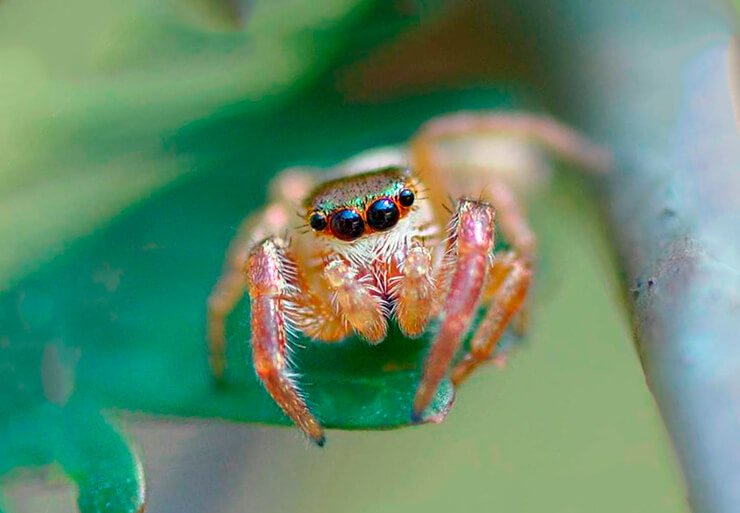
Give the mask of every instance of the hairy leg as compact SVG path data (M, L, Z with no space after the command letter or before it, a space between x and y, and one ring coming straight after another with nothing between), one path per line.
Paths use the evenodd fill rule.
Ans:
M411 157L416 165L437 177L450 179L438 163L436 151L440 143L458 138L487 135L501 135L512 136L534 143L547 150L560 159L594 172L604 172L609 169L611 157L608 153L572 129L547 116L515 112L499 112L481 113L453 113L431 120L421 127L411 145ZM491 202L496 210L498 226L503 236L527 266L533 269L537 261L537 245L536 236L529 225L523 205L506 183L493 173L481 175L482 198ZM526 331L529 319L529 302L524 303L514 319L514 329L520 333ZM431 191L439 199L444 191ZM492 162L491 167L495 169L496 162ZM443 184L448 181L443 179L438 181Z
M451 375L452 382L457 385L482 363L489 359L512 318L523 307L532 276L532 271L523 259L512 259L510 254L503 258L499 258L495 261L492 273L492 287L494 287L491 300L488 306L484 317L472 338L470 351L454 368Z
M246 218L240 225L228 248L222 273L207 300L206 337L209 348L209 361L212 373L216 379L222 380L227 362L225 358L226 346L225 320L244 295L246 284L244 267L249 251L257 241L286 232L290 228L297 206L313 185L312 174L306 168L289 168L280 172L270 183L270 197L273 202L267 208Z
M468 329L479 302L490 266L490 257L494 244L494 211L490 203L466 199L458 201L457 209L450 226L450 244L448 262L444 264L447 276L445 282L448 288L441 312L441 324L426 360L412 410L412 418L419 419L434 396L440 383L448 371L455 354Z
M292 320L289 313L294 300L301 294L295 283L295 263L288 254L286 242L276 237L271 237L257 244L251 251L247 259L245 270L251 305L251 341L252 355L255 371L270 395L288 416L295 422L298 427L320 446L324 444L325 439L321 425L308 409L305 402L292 378L287 356L287 330Z

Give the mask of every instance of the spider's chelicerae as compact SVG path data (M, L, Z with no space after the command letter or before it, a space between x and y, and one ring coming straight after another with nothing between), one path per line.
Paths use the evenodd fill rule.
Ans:
M459 113L437 118L423 125L406 149L386 150L359 157L328 172L304 168L291 168L278 175L271 190L272 203L245 220L229 250L225 270L208 300L208 336L213 374L221 378L224 369L225 319L247 290L251 303L251 346L255 371L274 401L317 444L324 445L323 428L306 405L285 355L291 334L297 330L317 342L337 342L355 333L372 345L382 342L392 319L407 337L420 337L432 319L438 321L410 415L418 420L447 373L455 385L491 356L508 323L518 314L521 319L535 264L535 239L518 200L520 192L545 178L549 170L542 149L578 166L598 171L607 170L608 155L575 132L549 118L522 113ZM470 329L473 317L481 306L486 311L473 332L469 352L452 367L455 352ZM495 224L511 249L494 255ZM306 222L295 228L296 209Z

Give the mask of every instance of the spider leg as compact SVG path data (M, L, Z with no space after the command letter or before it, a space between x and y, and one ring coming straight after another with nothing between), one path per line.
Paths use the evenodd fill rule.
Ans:
M432 256L428 248L424 247L421 242L417 241L412 244L403 261L402 270L393 287L393 295L396 306L395 314L399 328L407 336L412 338L420 336L424 331L431 317L435 313L437 305L437 286L434 274Z
M412 412L412 418L417 421L431 401L440 383L449 370L450 365L459 346L468 329L479 302L490 266L489 261L494 242L494 211L490 203L466 199L461 199L458 204L450 226L450 245L448 259L449 263L444 264L448 286L448 290L442 309L442 318L439 330L432 344L424 366L421 381L417 390Z
M225 357L226 349L225 320L245 294L246 280L244 268L248 253L256 241L284 232L290 226L295 208L314 183L310 169L294 167L286 169L277 174L270 184L270 196L273 202L265 209L246 218L240 225L228 248L223 271L207 300L206 337L209 349L209 362L212 374L218 380L222 381L227 363Z
M537 242L536 237L528 222L524 208L509 188L501 182L492 180L486 192L486 196L493 204L497 214L497 223L505 240L509 242L519 260L517 265L526 267L531 275L537 260ZM530 302L525 298L523 303L517 310L513 325L514 330L520 334L525 332L528 326L529 320Z
M492 272L492 297L484 317L473 335L470 351L454 368L451 375L452 382L456 385L462 381L478 366L490 357L514 314L518 312L523 307L532 276L532 272L526 261L520 258L510 258L514 255L510 253L502 258L496 258Z
M461 170L459 166L465 164L467 156L449 161L449 149L445 149L446 144L489 137L493 141L503 138L513 145L512 152L501 155L494 153L492 158L510 159L511 154L517 154L516 141L533 144L563 161L596 173L607 172L611 165L611 154L567 126L547 116L521 112L462 112L445 115L431 120L422 125L410 142L409 159L428 178L427 183L433 186L427 192L434 205L442 205L448 194L465 194L473 188L480 188L484 193L483 198L491 200L500 216L499 222L504 230L517 235L520 254L532 257L534 250L533 239L523 220L522 209L517 207L507 188L501 182L506 181L508 186L515 186L519 179L528 183L546 178L546 172L537 161L515 159L512 163L491 161L489 165L472 162ZM513 176L499 168L511 165L534 166L528 169L514 169L522 175L511 183ZM437 216L444 219L444 213L437 207Z
M245 270L251 305L251 341L252 355L255 371L268 392L285 413L290 417L301 430L321 447L325 441L323 430L319 422L310 412L292 377L286 352L287 338L286 334L288 327L293 321L290 317L292 299L300 294L295 284L295 263L288 254L286 242L277 237L271 237L256 245L251 251L247 259Z
M548 150L561 159L582 168L596 172L604 172L609 169L611 162L610 154L581 135L576 131L548 116L522 112L460 112L435 118L422 125L412 143L412 151L416 165L425 170L428 164L433 164L432 150L440 141L467 136L497 134L514 136L531 141Z
M212 374L219 381L223 379L226 365L226 346L225 323L227 317L245 294L246 278L243 271L243 265L246 260L248 252L253 244L251 237L251 227L255 222L254 218L249 217L242 223L228 250L223 272L207 299L206 335L209 351L209 362Z
M380 342L385 338L387 327L385 308L379 297L372 293L370 285L364 281L363 275L356 269L342 259L334 259L329 262L324 269L324 276L334 296L335 303L344 319L356 332L370 343L375 344Z
M507 135L533 142L565 161L595 172L603 172L608 170L611 158L609 153L588 140L577 132L549 117L528 113L514 112L466 113L462 112L435 118L422 126L411 144L412 159L419 167L440 178L442 183L450 182L450 172L439 163L436 151L441 142L479 135ZM476 184L483 188L482 198L491 202L496 210L498 226L504 238L528 266L534 268L537 258L537 244L536 237L527 220L525 209L508 184L495 173L485 173ZM527 301L515 316L514 329L521 333L526 331L529 318L529 307ZM446 189L454 189L454 183L448 183ZM495 162L491 165L495 170Z
M484 197L490 201L496 210L498 225L504 238L518 255L531 266L536 261L537 245L536 237L528 222L525 211L522 205L510 189L500 181L492 180L486 190Z
M229 246L222 274L208 297L206 337L209 348L209 362L213 376L218 380L223 380L226 364L226 341L225 325L226 319L244 295L247 283L244 268L247 257L256 240L261 240L284 230L290 221L291 215L286 207L280 203L273 203L262 211L246 218L239 227L236 235Z

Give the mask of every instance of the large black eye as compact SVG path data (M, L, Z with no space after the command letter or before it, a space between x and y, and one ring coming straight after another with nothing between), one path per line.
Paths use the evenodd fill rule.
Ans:
M327 224L326 218L322 215L318 213L313 213L309 220L309 224L312 229L316 231L320 231L326 228Z
M409 189L403 189L399 195L399 202L402 206L406 207L410 207L414 203L415 197L414 192Z
M366 215L369 226L375 230L381 231L389 229L397 224L399 217L399 211L394 202L386 198L378 200L371 204L367 211Z
M346 209L338 212L333 215L331 221L331 229L333 234L338 238L342 240L349 241L353 240L361 236L364 231L364 223L360 215L356 212L352 210Z

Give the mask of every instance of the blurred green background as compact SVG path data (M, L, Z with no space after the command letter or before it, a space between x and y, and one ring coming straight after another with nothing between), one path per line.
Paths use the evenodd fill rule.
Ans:
M547 54L526 22L527 3L324 0L309 3L290 0L256 3L67 1L0 3L0 241L0 286L12 305L59 273L74 269L90 248L127 247L119 235L133 233L131 240L187 249L189 236L201 243L192 251L203 264L202 275L168 276L175 289L148 289L142 276L134 277L141 295L170 294L186 325L200 326L205 296L219 270L221 257L239 219L262 202L266 182L280 167L300 163L328 165L365 148L404 141L424 119L449 110L500 106L547 110L554 93L540 66ZM670 512L687 510L680 479L633 346L596 197L580 179L567 173L531 205L533 225L542 238L543 275L537 287L532 329L522 350L503 371L490 366L466 383L445 423L386 432L330 432L326 450L308 448L295 430L208 421L154 421L124 416L144 459L149 487L149 511L276 511L352 511L367 512L471 510L577 512ZM23 475L4 482L8 507L23 511L68 511L75 506L70 488L43 486ZM173 342L168 348L198 357L202 332L193 332L181 348ZM156 318L142 316L138 321L156 332ZM122 259L137 262L140 245Z

